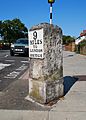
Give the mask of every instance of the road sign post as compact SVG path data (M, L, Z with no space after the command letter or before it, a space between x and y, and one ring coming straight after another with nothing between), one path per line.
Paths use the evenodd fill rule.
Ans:
M48 3L50 3L50 24L52 24L52 4L56 1L54 0L48 0Z

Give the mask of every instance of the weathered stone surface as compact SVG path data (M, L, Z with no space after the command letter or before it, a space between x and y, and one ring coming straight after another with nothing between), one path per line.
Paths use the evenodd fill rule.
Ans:
M29 94L32 98L41 103L45 103L50 101L63 95L63 65L62 48L62 29L57 26L51 25L47 23L42 23L36 26L34 26L29 30L31 31L41 29L43 28L43 32L44 46L43 44L44 50L44 59L32 59L31 57L30 62L29 79Z

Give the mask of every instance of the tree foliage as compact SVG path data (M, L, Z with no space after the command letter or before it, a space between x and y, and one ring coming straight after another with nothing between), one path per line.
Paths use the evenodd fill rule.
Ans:
M0 35L4 37L4 41L10 43L15 41L16 39L20 38L24 37L22 38L28 37L28 31L24 24L20 21L21 20L16 18L12 20L10 20L0 21Z
M75 41L75 38L70 36L63 35L63 44L68 44Z

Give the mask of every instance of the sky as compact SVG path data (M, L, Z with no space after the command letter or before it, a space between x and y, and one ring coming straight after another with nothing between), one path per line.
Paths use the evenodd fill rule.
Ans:
M49 24L50 14L50 3L49 5L48 0L0 0L0 20L11 20L15 18L19 18L25 25L29 30L31 27L40 23L48 22ZM55 3L53 5L53 24L58 26L61 27L64 35L68 35L76 37L78 37L81 32L86 29L86 0L55 0Z

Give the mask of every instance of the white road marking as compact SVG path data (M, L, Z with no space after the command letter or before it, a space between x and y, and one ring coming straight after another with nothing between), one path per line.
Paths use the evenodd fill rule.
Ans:
M23 65L19 67L19 68L5 76L4 78L9 78L9 79L13 78L13 79L17 77L21 72L21 71L25 70L28 66L27 67L24 63Z
M29 61L20 61L23 63L29 63Z
M4 69L6 67L10 66L12 64L6 64L0 63L0 70Z
M27 59L30 61L30 58Z
M14 71L12 72L3 78L15 78L21 73L19 72Z
M10 62L14 62L16 60L6 60L4 61Z
M27 66L24 64L21 66L17 69L15 70L20 71L26 70L25 69L29 66Z
M3 56L6 57L8 57L8 55Z

